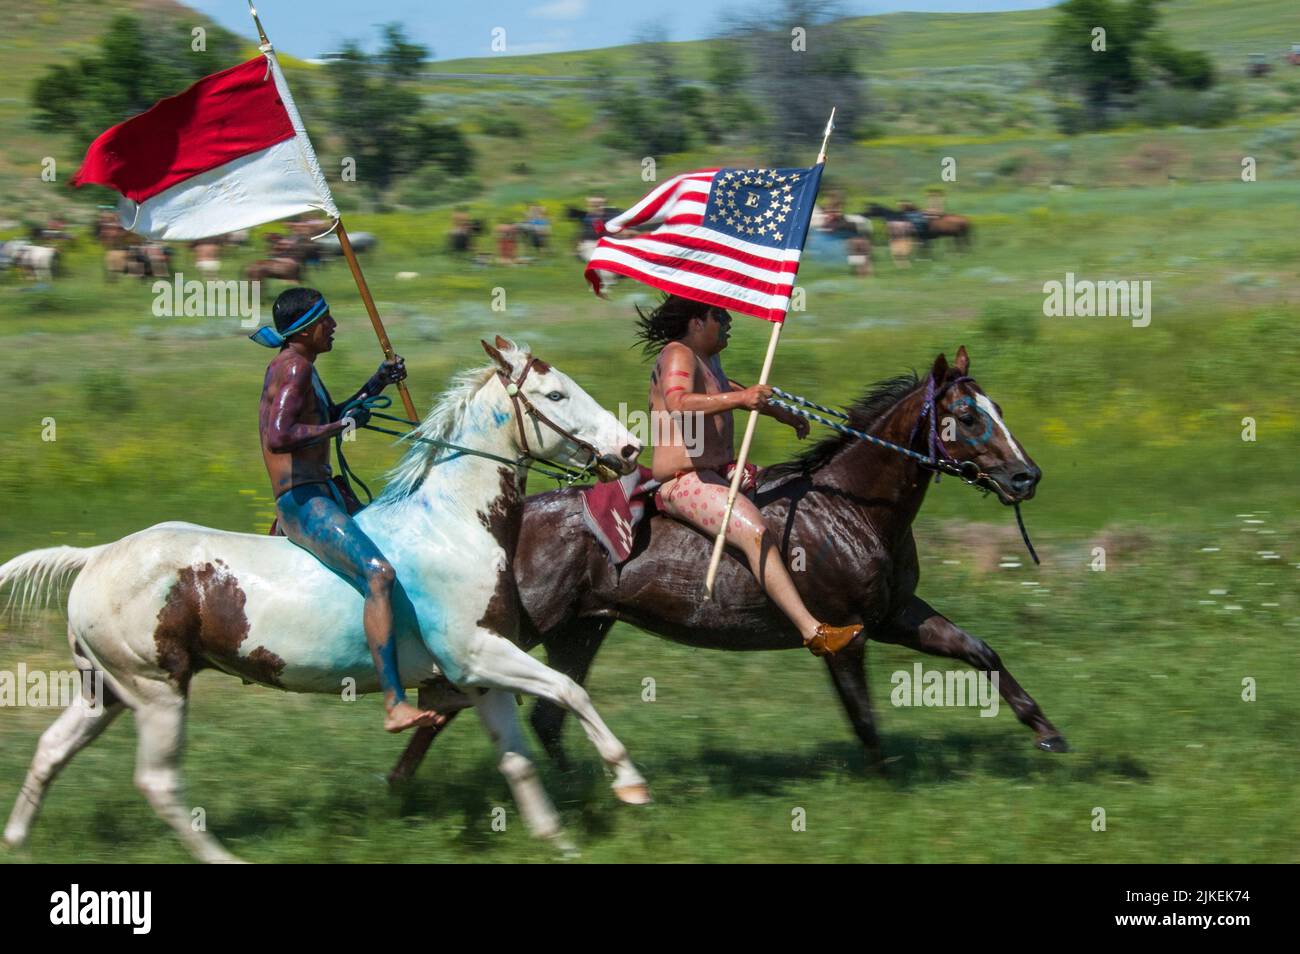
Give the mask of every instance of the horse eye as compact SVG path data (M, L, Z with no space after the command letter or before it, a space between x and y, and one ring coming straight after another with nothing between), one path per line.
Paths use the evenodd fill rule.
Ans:
M563 399L564 395L557 391L551 391L547 396L548 399L552 401L559 401Z
M973 426L976 422L974 416L970 415L963 415L960 419L961 424L964 426Z

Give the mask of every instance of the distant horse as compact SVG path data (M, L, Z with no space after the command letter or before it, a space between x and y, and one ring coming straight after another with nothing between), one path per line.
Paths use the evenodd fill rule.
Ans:
M302 283L302 262L292 258L279 257L254 261L245 267L245 278L250 281L263 281L267 279L279 279L295 283Z
M196 241L191 244L196 267L200 273L210 277L218 275L221 269L221 252L222 240L218 237Z
M594 251L596 243L603 233L600 228L604 223L621 214L623 210L608 206L601 206L598 216L594 210L568 206L563 213L565 218L579 225L579 240L575 251L582 262L588 261Z
M130 236L115 213L103 211L97 216L92 235L104 248L103 273L105 280L114 281L120 275L127 274L128 257L127 246Z
M905 222L914 226L916 239L928 249L930 242L939 238L952 237L956 247L962 251L970 249L973 227L970 219L964 216L947 213L929 213L916 209L894 209L873 202L863 213L868 216L882 218L888 223Z
M322 248L301 233L301 229L295 229L288 235L276 232L269 233L264 237L268 254L271 259L291 259L304 266L320 264L322 257Z
M470 218L467 214L458 212L453 214L452 221L452 226L448 233L448 248L452 255L469 257L473 252L473 246L475 238L483 233L487 224L480 218Z
M836 434L811 447L798 460L766 470L756 500L787 564L797 551L806 565L792 576L811 613L832 624L863 623L868 638L962 661L997 678L998 692L1046 752L1068 751L1066 741L984 641L957 626L915 593L920 573L911 526L924 500L932 473L915 460L856 438ZM616 569L584 523L582 500L576 490L558 490L526 499L514 568L525 614L521 646L545 645L549 663L581 683L613 622L623 620L654 635L693 647L732 650L802 649L800 633L763 593L744 560L730 549L720 568L713 600L703 601L703 582L713 543L709 537L676 520L657 515L638 525L631 558ZM963 346L951 367L940 354L924 381L909 375L878 384L848 409L852 427L925 454L934 445L979 469L978 483L1008 505L1031 499L1042 474L1001 419L1001 410L969 376L969 358ZM882 754L868 695L864 640L824 659L841 702L869 757L879 763ZM534 708L531 722L548 752L562 763L561 712L543 702ZM392 783L410 777L438 730L419 729L389 777ZM939 433L951 418L955 437L946 443ZM936 410L924 410L930 394Z
M380 688L363 630L362 596L309 553L282 537L228 532L173 521L91 548L57 547L28 552L0 566L0 585L14 584L36 598L52 579L80 571L68 595L68 638L78 669L104 674L99 709L75 702L44 732L3 835L9 844L22 844L54 775L125 710L133 709L138 746L135 784L190 850L204 861L235 861L210 833L192 826L179 771L189 687L194 673L209 668L282 690L334 695L350 681L362 693ZM614 793L626 803L648 802L646 783L580 686L514 646L520 614L511 566L528 457L628 472L641 448L634 438L567 375L499 337L489 366L461 375L412 435L416 438L383 495L355 518L393 563L398 583L392 593L402 682L408 688L444 677L458 687L440 705L476 708L500 754L500 764L530 831L563 840L558 818L528 757L516 713L515 693L543 696L575 713L613 774ZM474 452L448 454L441 445L449 442Z
M325 260L337 258L342 255L341 244L335 232L308 239L309 253L306 260L312 264L323 264ZM349 240L354 252L359 256L376 248L378 244L377 236L369 232L349 232Z
M932 238L951 237L954 241L955 247L960 250L969 250L973 233L973 226L969 218L959 215L946 213L928 217L928 225L929 233Z
M35 245L23 239L16 239L5 243L0 249L0 261L35 281L51 282L59 270L59 249L52 247Z
M896 267L910 267L912 252L916 230L912 223L901 219L887 220L885 224L892 261Z
M171 277L171 251L169 247L158 243L147 242L128 247L128 273L142 278L157 277Z

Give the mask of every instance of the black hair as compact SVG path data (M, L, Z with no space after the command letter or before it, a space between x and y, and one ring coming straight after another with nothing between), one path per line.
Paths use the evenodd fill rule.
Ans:
M281 292L274 302L272 313L273 320L276 331L282 333L304 314L323 297L322 293L315 289L303 286L296 286Z
M657 355L667 343L678 340L685 336L691 319L707 317L717 306L691 300L675 295L665 295L657 307L647 313L637 306L638 318L636 336L641 343L643 351L647 356Z

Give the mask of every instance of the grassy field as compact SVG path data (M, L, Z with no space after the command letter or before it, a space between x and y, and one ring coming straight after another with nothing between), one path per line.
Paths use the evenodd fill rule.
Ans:
M658 803L644 811L617 805L580 730L567 728L575 772L541 771L587 861L1298 861L1295 752L1300 492L1295 481L1300 418L1290 397L1300 353L1300 236L1295 227L1300 120L1269 105L1222 129L1125 130L1067 140L1041 126L948 135L909 121L875 142L833 144L827 182L856 206L937 185L940 159L958 158L958 182L946 184L948 208L974 219L975 248L896 270L878 245L874 279L851 279L835 261L810 260L800 272L808 310L791 316L772 380L828 403L848 402L874 381L968 345L974 374L1046 475L1025 515L1044 565L1027 563L1009 511L949 480L932 490L917 526L924 598L991 644L1076 749L1067 756L1041 754L1005 707L991 720L972 709L895 708L889 678L922 658L888 646L869 649L870 680L890 773L870 775L819 663L802 653L735 655L683 649L617 626L588 683L595 703L649 779ZM256 439L256 404L266 358L232 319L154 317L149 283L102 281L97 248L84 237L67 250L64 273L48 288L5 276L0 292L0 560L40 545L102 543L161 520L182 519L238 530L265 531L271 507ZM188 802L205 810L209 830L251 861L544 861L552 856L525 834L483 734L469 715L442 738L414 783L392 795L380 780L405 741L379 734L380 703L290 696L207 673L195 680L187 760ZM443 252L450 209L349 214L349 227L381 238L364 265L422 407L455 370L480 362L479 338L500 332L529 342L610 408L642 408L648 372L630 338L632 306L652 296L624 282L603 302L586 291L563 225L553 255L529 267L457 265ZM54 787L27 850L0 852L2 861L183 861L186 855L130 784L135 740L128 716L73 762ZM578 90L535 91L558 125L515 144L476 134L485 189L469 206L492 222L515 218L536 198L555 213L597 188L622 205L643 193L639 162L594 147ZM994 71L1031 53L1025 26L1040 13L978 20L978 31L944 30L934 18L886 17L875 27L892 35L880 82L962 84L947 66ZM1078 277L1152 281L1152 320L1043 317L1044 282ZM340 342L320 367L336 393L369 374L380 356L345 269L337 263L310 274L341 318ZM62 615L0 625L0 670L66 666ZM7 707L0 716L0 809L6 812L50 711ZM1175 3L1225 60L1269 38L1236 5ZM726 367L740 381L757 375L766 327L738 318ZM514 84L430 79L432 93L489 107L514 96ZM397 458L386 438L365 434L348 458L363 474L378 475ZM663 159L659 172L764 159L720 150ZM768 464L797 450L790 433L765 421L755 455ZM543 57L514 59L502 72L565 76L574 66ZM1292 78L1274 76L1248 104L1285 102ZM944 68L921 54L931 37L948 44ZM1259 182L1239 180L1244 155L1258 159ZM249 248L226 261L226 278L254 255ZM640 701L645 677L657 680L657 702ZM1245 678L1257 680L1258 701L1241 701ZM807 831L791 831L793 809L807 811ZM496 806L507 809L507 831L491 830ZM1092 831L1094 808L1106 809L1107 831ZM1105 572L1090 569L1096 546L1106 548ZM494 288L506 290L506 311L490 309ZM1242 441L1243 418L1255 420L1257 440ZM186 250L175 264L196 278ZM58 440L40 439L51 416Z
M1241 530L1274 531L1268 545L1293 557L1297 523L1275 512L1181 534L1153 526L1076 542L1043 538L1044 568L986 569L980 557L1019 556L1012 536L978 524L961 533L927 527L924 592L952 617L987 637L1076 748L1068 756L1039 753L1005 708L992 720L972 710L896 708L889 704L890 672L910 669L917 657L892 647L870 650L871 684L889 763L889 777L869 775L817 662L801 654L725 654L686 650L617 627L589 682L593 698L647 776L659 801L645 810L618 805L580 731L570 725L567 744L579 767L565 775L543 763L542 775L586 861L1159 861L1192 862L1295 861L1300 828L1292 809L1297 780L1294 758L1295 564L1260 560L1258 538ZM204 809L209 829L252 861L541 861L551 855L523 831L483 734L468 715L444 735L416 779L395 795L381 781L402 743L378 733L379 703L290 696L204 673L194 684L187 763L189 804ZM55 786L27 849L0 853L5 861L181 861L186 855L131 786L134 741L127 716L74 762ZM4 716L1 796L8 802L48 712L18 708ZM63 666L56 636L10 635L0 661ZM1108 546L1107 572L1087 571L1085 541ZM1245 677L1258 680L1259 701L1240 701ZM657 701L640 702L642 679L656 679ZM795 808L806 810L807 831L790 829ZM1106 810L1106 832L1091 830L1095 808ZM492 811L506 808L507 829L493 831Z

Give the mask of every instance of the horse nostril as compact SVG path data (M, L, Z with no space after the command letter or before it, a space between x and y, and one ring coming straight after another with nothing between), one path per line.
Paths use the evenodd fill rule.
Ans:
M621 451L621 456L626 460L631 460L636 458L639 454L639 450L636 446L629 444L623 447Z
M1011 480L1012 485L1018 489L1022 489L1035 485L1039 477L1039 473L1035 468L1035 472L1020 472L1014 475Z

